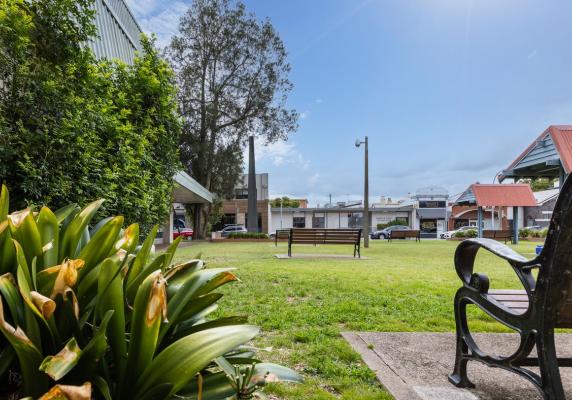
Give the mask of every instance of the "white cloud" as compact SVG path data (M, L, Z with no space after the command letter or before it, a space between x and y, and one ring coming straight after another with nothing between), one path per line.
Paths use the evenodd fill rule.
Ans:
M132 11L139 17L145 16L151 13L156 12L159 7L162 3L160 0L127 0L126 2Z
M164 47L170 43L170 38L178 32L179 21L181 17L187 10L189 6L185 1L163 2L159 0L128 0L128 4L135 15L140 25L145 32L149 34L153 33L157 35L157 43L159 47Z
M537 51L536 49L532 51L528 54L527 58L530 59L531 59L537 56Z
M300 113L300 119L305 119L310 115L310 111L307 110Z
M324 101L320 98L317 98L313 101L317 104L320 104Z
M313 185L317 183L320 177L320 174L318 173L314 173L314 174L308 177L307 180L308 184Z
M304 156L298 151L294 142L279 141L274 143L267 144L265 145L262 140L255 139L255 156L257 161L268 160L275 166L281 166L291 164L295 164L300 166L304 169L309 168L310 162L304 158ZM245 151L245 160L248 160L248 147Z

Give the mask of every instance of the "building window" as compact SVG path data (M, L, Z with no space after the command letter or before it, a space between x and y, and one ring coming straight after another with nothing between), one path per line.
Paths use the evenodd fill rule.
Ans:
M312 227L315 228L325 228L325 217L313 217L312 220Z
M407 217L397 217L396 216L395 221L401 225L409 226L409 218Z
M305 228L305 217L293 217L293 227L296 228Z
M235 199L248 199L248 189L246 188L242 188L238 189L235 189Z
M455 230L465 226L470 226L469 221L468 219L455 219L454 222L454 228Z
M348 227L354 229L362 228L363 226L363 213L359 212L360 213L349 213L348 216Z
M419 208L445 208L446 204L446 202L444 201L419 201Z

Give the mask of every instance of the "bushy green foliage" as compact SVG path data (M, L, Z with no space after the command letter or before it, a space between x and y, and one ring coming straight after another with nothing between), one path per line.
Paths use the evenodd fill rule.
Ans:
M281 198L276 198L271 201L271 206L275 208L283 207L284 208L299 208L300 204L300 201L295 199L290 199L289 197L285 196Z
M472 230L471 228L471 230L459 231L454 233L453 236L453 237L458 238L476 238L478 235L478 233L476 229Z
M177 265L171 263L180 238L160 254L152 255L152 247L157 230L157 225L140 245L139 224L125 226L123 216L109 217L91 224L103 200L92 202L82 209L73 204L55 212L44 206L37 212L31 208L8 214L8 191L2 185L0 198L0 398L20 398L27 396L64 400L117 399L170 399L174 398L222 400L251 398L270 380L300 381L302 377L287 368L273 364L261 363L255 358L253 349L241 347L257 335L258 328L245 324L245 317L227 317L215 319L211 317L223 295L214 291L226 284L237 281L232 268L207 269L202 260L192 259Z
M233 239L268 239L268 235L266 233L250 232L235 232L237 233L233 233L229 234L228 238Z
M519 228L519 237L524 238L544 238L547 236L548 230L547 228L538 230L536 229L521 228L520 230Z
M397 219L395 220L393 220L387 223L383 223L377 224L377 230L382 230L390 226L401 225L408 225L406 221Z
M173 73L168 64L159 57L152 40L142 39L143 50L132 66L116 61L97 61L87 46L81 45L96 34L93 22L92 0L0 0L0 127L0 180L10 187L14 207L18 210L26 205L48 203L58 208L70 202L84 203L94 198L106 198L100 214L123 214L128 222L138 221L145 232L155 223L162 222L169 211L173 177L179 166L177 150L180 130Z

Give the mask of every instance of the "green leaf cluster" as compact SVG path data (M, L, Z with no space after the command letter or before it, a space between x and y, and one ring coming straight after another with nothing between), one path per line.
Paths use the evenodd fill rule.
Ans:
M284 197L271 200L271 206L275 208L281 208L279 207L288 208L299 208L300 206L300 201L296 199L290 199L289 197L285 196Z
M124 226L124 217L109 217L93 222L104 201L94 201L81 209L73 204L52 212L47 206L37 211L31 208L8 214L8 190L2 185L0 202L0 397L18 398L26 396L43 399L169 399L175 396L205 400L242 399L251 398L265 383L281 380L297 382L301 379L296 373L284 367L259 362L250 348L242 347L258 333L258 328L246 324L243 317L210 318L223 294L214 292L221 286L238 280L230 268L207 268L201 260L195 259L175 266L171 263L180 239L156 256L152 251L157 227L139 244L139 224Z
M94 198L106 198L98 214L122 214L129 223L137 221L145 232L168 216L173 185L173 176L180 168L178 149L181 123L178 115L173 72L154 47L153 40L142 36L142 49L132 66L117 60L97 60L86 44L97 34L93 21L93 0L0 0L0 181L10 187L15 210L30 204L61 207L70 202L83 204Z

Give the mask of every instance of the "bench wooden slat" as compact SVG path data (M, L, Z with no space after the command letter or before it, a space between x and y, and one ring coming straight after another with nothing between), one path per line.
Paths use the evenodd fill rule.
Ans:
M501 304L519 314L525 313L529 306L529 299L527 294L525 290L505 289L501 289L499 290L490 290L488 295Z
M291 228L288 237L289 250L289 255L291 255L291 248L292 244L354 244L354 257L356 254L360 255L361 229L338 229L316 228Z

